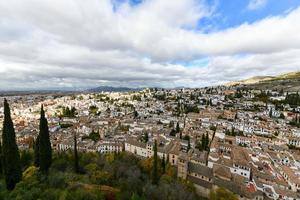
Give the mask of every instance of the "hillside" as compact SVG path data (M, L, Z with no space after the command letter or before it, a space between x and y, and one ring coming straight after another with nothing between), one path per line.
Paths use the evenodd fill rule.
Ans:
M295 91L300 91L300 71L296 72L292 72L275 76L258 76L243 80L234 82L230 82L224 85L229 86L239 86L237 85L246 86L255 89L270 89L274 90Z

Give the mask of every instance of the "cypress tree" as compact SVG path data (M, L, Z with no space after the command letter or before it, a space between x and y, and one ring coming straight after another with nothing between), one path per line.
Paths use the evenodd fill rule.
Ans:
M190 136L188 139L188 145L187 150L189 151L191 147L190 140Z
M77 137L75 132L74 137L74 165L75 173L79 173L80 172L79 165L78 153L77 148Z
M49 135L48 123L46 118L45 117L45 113L42 104L41 109L40 125L39 142L39 160L40 170L43 172L48 172L49 167L51 166L52 160L52 152L50 140Z
M38 135L34 144L34 164L37 168L38 167L40 166L39 157L40 159L39 148L39 135Z
M16 184L21 181L22 177L21 164L20 160L20 156L17 144L16 143L15 132L13 123L11 118L9 105L6 99L4 101L4 118L3 129L2 140L3 144L2 149L3 166L5 179L6 183L6 187L9 191L14 189Z
M2 156L3 155L2 152L2 144L0 140L0 177L3 173L3 169Z
M165 174L166 168L165 155L163 154L162 162L161 163L162 169L162 173Z
M209 146L209 136L207 132L205 139L205 150L208 150Z
M179 121L178 123L177 121L176 129L176 133L179 133L180 131Z
M154 146L153 151L154 149L153 165L152 178L152 184L157 185L158 183L158 166L157 151L157 141L155 140Z
M201 150L205 150L206 146L206 143L205 136L206 135L202 134L201 143Z
M170 163L169 162L169 155L167 154L166 164Z
M146 144L149 140L149 137L147 132L145 132L143 138L143 140Z

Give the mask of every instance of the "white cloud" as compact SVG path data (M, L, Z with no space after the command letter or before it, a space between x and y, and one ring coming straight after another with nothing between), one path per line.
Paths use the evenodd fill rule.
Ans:
M254 10L259 9L263 7L267 4L267 0L250 0L248 6L246 7L250 10Z
M20 0L0 1L0 77L0 89L45 88L72 87L93 87L99 84L133 86L180 86L184 85L193 86L200 86L221 83L254 75L261 74L271 74L300 69L299 53L300 47L300 26L299 22L300 14L300 8L293 10L285 15L270 17L252 24L247 24L214 33L207 34L195 29L200 18L212 16L214 8L207 6L204 1L186 0L167 1L163 0L148 0L132 8L128 3L121 4L115 11L110 0L91 0L87 1L75 0L29 0L25 2ZM207 57L208 65L199 67L185 67L176 61L192 62Z

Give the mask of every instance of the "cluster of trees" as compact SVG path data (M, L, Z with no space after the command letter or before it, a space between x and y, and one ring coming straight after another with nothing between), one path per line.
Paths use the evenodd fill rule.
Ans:
M94 141L95 142L99 141L100 139L99 129L97 132L93 130L92 131L89 135L85 136L82 137L83 140L88 139L90 139Z
M225 135L232 136L244 136L244 135L243 131L236 131L234 127L233 126L231 130L227 129L226 128Z
M205 134L202 134L201 143L199 142L197 143L196 148L200 150L201 151L208 151L209 149L209 137L208 132L205 136Z
M234 97L237 98L242 98L243 96L243 94L240 89L237 89L237 92L236 92Z
M175 115L179 116L183 114L194 113L199 113L200 111L200 110L197 105L188 104L180 103L178 100L177 104L176 109L174 113Z
M6 99L4 101L4 117L2 139L2 144L0 144L1 159L0 170L1 175L3 174L5 181L6 185L6 189L10 191L14 189L17 183L19 183L22 179L22 161L26 160L26 155L25 153L21 161L19 150L16 141L14 126L11 117L9 105ZM34 158L34 162L35 166L39 167L40 173L47 174L49 167L50 169L52 158L52 152L51 145L49 137L49 132L47 119L45 117L45 113L42 105L41 110L40 125L39 130L40 128L39 134L35 142Z
M135 101L141 101L142 99L141 100L141 95L133 95L132 100Z
M179 123L178 121L174 130L174 123L172 120L169 125L170 129L172 127L170 134L170 136L177 136L175 135L179 133L180 135L180 139L182 139L182 134Z
M101 114L98 112L98 107L94 105L93 105L89 107L89 112L95 115Z
M300 128L300 116L297 114L293 120L289 123L290 125L295 126L299 128Z
M159 94L155 93L153 97L157 100L164 101L167 99L167 96L165 92Z
M191 93L190 96L190 100L195 101L199 101L199 95L201 98L202 95L200 91L197 95L197 93L195 94Z
M68 107L63 107L62 112L61 118L62 117L68 117L72 118L76 117L76 113L77 115L76 110L76 108L75 107L71 107L71 109L67 106Z
M271 95L270 93L267 93L263 91L261 91L261 93L256 95L256 97L255 95L256 100L261 101L266 103L269 102L269 99Z
M60 126L63 130L64 129L74 126L72 124L68 123L63 123L65 124L60 124Z
M285 99L285 103L290 105L291 107L295 107L300 106L300 97L299 93L295 93L297 94L287 94L286 98Z
M200 110L197 105L184 105L184 110L186 114L191 113L199 113L200 111Z
M142 141L145 143L147 143L149 141L149 137L147 132L145 131L142 137Z

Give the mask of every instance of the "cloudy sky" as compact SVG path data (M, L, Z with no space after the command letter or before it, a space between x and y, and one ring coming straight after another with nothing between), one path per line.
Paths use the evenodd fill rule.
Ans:
M293 71L300 70L300 0L144 0L8 0L0 0L0 90L55 89L75 89L95 87L103 85L135 87L145 87L150 86L173 87L181 86L196 87L220 84L233 80L237 80L259 75L273 75Z

